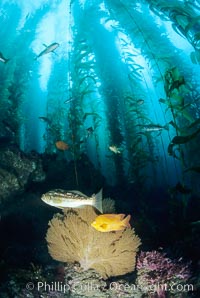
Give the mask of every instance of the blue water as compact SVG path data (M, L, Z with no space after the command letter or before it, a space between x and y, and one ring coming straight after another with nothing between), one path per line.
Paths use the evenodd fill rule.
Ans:
M199 193L198 174L190 171L186 174L184 170L198 165L199 135L189 142L173 147L173 154L169 155L168 146L175 135L189 135L198 130L200 124L188 127L200 117L199 98L199 42L198 38L199 22L198 18L199 2L179 1L176 7L168 7L166 1L139 1L134 5L129 1L61 1L35 1L31 4L26 1L4 1L0 5L1 38L0 51L5 58L10 59L7 63L0 62L1 78L1 86L0 129L1 137L11 136L24 152L34 150L40 153L53 153L60 154L67 160L78 160L82 154L86 154L95 167L105 176L108 183L114 185L125 179L128 183L143 184L148 188L155 187L171 187L180 182L193 188L195 193ZM166 94L166 72L172 74L172 68L175 72L174 81L184 77L184 83ZM69 150L61 154L54 144L61 140L69 145ZM46 53L35 59L45 48L55 42L59 44L55 51ZM153 124L168 128L146 133L144 126ZM108 148L114 145L120 153L115 153ZM171 121L177 126L167 125ZM92 126L92 133L87 132ZM45 117L46 121L38 117Z
M55 214L62 211L43 202L40 197L50 190L61 189L82 191L87 197L103 189L103 198L111 198L115 204L115 213L131 215L130 224L142 240L141 251L162 251L174 260L192 261L192 282L198 292L199 286L199 264L200 160L199 156L200 136L200 0L165 1L161 0L38 0L0 0L0 193L0 232L1 238L0 253L1 257L0 266L1 291L5 297L30 297L25 288L25 281L39 281L38 272L53 280L59 275L57 264L49 255L46 238L48 223ZM137 277L137 271L127 277L127 281ZM68 278L65 272L60 269L63 278ZM166 274L166 267L161 274Z

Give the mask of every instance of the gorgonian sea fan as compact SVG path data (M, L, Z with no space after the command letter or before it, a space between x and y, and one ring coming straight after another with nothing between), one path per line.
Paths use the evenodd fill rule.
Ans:
M135 267L136 254L141 243L140 238L135 233L134 229L129 228L125 230L121 231L106 233L102 233L94 229L91 224L97 216L94 210L91 206L86 206L83 208L71 209L67 209L63 215L59 214L55 215L53 219L49 223L49 227L46 238L48 243L48 249L51 256L56 260L67 263L71 263L78 262L83 270L94 269L105 279L111 276L123 275L130 272L134 271Z

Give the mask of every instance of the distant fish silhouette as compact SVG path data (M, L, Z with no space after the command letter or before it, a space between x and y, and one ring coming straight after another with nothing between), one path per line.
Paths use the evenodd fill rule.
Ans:
M121 154L122 153L120 149L115 145L111 145L108 147L110 151L116 154Z
M55 144L56 148L60 150L64 151L69 149L69 145L63 141L57 141Z
M86 138L90 137L93 133L94 131L93 127L89 127L85 130L87 131L87 135Z
M0 51L0 61L4 63L6 63L11 59L6 59Z
M39 116L41 117L37 117L44 122L46 122L48 124L52 123L51 122L47 117Z
M59 47L59 43L55 43L57 42L53 43L48 46L44 44L43 44L46 48L35 57L35 61L36 60L40 57L51 52L54 52L57 47Z
M169 125L167 124L163 126L158 124L150 124L146 125L136 125L142 127L142 130L148 132L160 131L164 129L169 130Z
M144 104L144 100L142 99L138 99L136 102L137 105L143 105Z
M70 97L69 99L65 100L65 102L63 103L67 104L77 99L74 97Z

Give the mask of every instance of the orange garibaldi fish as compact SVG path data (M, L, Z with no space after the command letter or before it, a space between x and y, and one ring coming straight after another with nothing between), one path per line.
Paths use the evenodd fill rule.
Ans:
M69 149L69 145L63 141L57 141L55 144L56 148L60 150L63 150L64 151Z
M131 217L129 214L126 218L125 215L126 214L102 214L97 217L94 222L91 223L91 226L95 228L98 231L103 232L118 231L123 230L128 227L130 227L130 223L129 222Z

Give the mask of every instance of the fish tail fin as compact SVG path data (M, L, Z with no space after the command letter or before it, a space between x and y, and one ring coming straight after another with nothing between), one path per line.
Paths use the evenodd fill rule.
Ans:
M95 195L94 196L94 207L102 213L103 213L102 202L102 187L99 192Z
M127 217L125 217L123 221L122 221L124 226L127 227L131 227L129 222L131 218L131 215L127 215Z
M5 59L5 63L9 62L11 60L9 59Z

